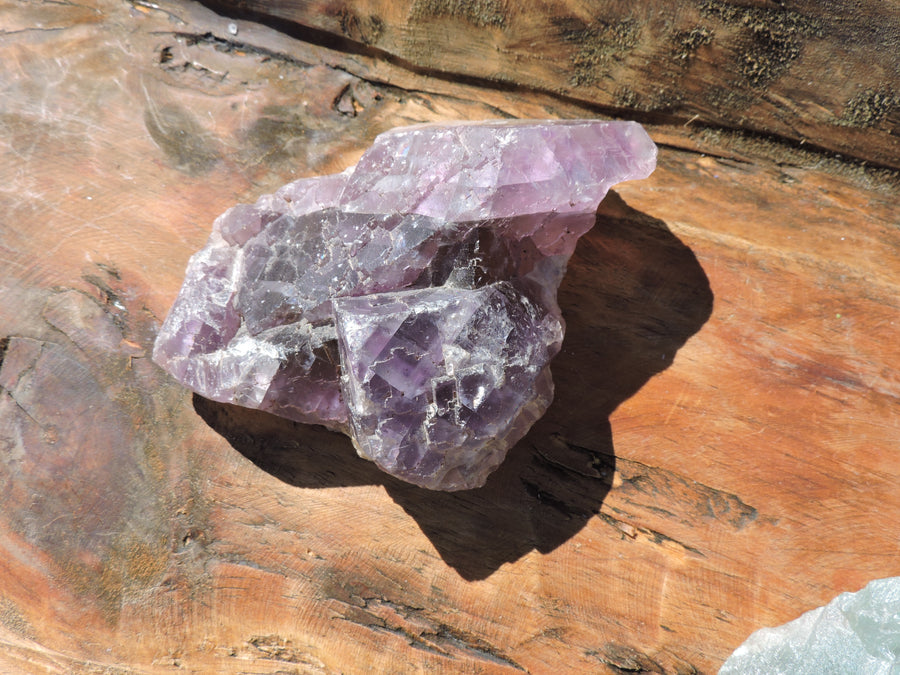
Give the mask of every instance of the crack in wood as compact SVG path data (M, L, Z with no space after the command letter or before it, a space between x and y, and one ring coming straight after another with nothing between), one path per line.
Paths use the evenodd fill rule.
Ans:
M323 669L325 664L308 652L293 645L291 640L275 635L259 635L248 638L247 643L261 654L261 658L285 663L302 664L312 666L318 669Z
M587 460L587 466L604 468L614 467L623 482L614 488L616 493L625 496L628 502L667 517L677 518L679 512L673 510L673 504L681 504L680 517L689 524L696 518L710 518L724 522L740 531L759 518L758 510L742 501L737 495L688 479L680 474L634 460L617 457L604 458L602 453L570 443L557 433L554 440ZM602 469L593 476L576 464L549 458L545 453L539 452L539 456L545 461L561 469L601 480L609 481ZM648 504L634 500L634 495L645 495L661 502Z
M209 31L202 33L196 33L180 31L154 31L153 35L171 35L177 39L184 40L187 46L208 45L223 53L242 55L250 54L260 56L299 67L310 67L316 64L303 61L297 58L284 53L242 41L222 38Z
M42 33L55 32L59 32L71 29L74 26L61 26L49 27L36 26L7 31L0 31L0 37L4 38L25 33L34 32Z
M600 650L588 653L601 662L607 665L616 673L656 673L661 675L665 672L658 663L642 652L632 647L615 643L609 643Z
M454 660L465 657L509 667L524 673L530 672L490 643L468 632L441 622L434 622L427 614L425 608L391 600L378 595L362 596L350 595L351 601L336 599L348 608L339 618L369 629L394 635L406 641L411 647ZM402 619L405 625L394 617Z
M600 512L596 516L623 534L623 537L633 540L637 540L639 535L643 535L644 538L651 543L661 546L672 545L684 551L703 558L708 557L703 552L695 547L691 546L653 529L637 526L615 517L605 512Z
M13 336L5 336L0 339L0 369L2 369L3 364L10 342Z

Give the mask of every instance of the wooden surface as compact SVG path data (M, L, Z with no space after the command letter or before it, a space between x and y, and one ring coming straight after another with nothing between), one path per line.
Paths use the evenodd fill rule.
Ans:
M827 124L785 73L765 85L802 123L750 105L745 114L694 108L644 121L661 148L659 168L649 180L621 185L601 207L597 227L581 241L560 294L569 332L554 368L558 400L483 489L457 494L431 493L394 481L357 456L343 436L192 397L147 358L157 328L177 292L188 257L204 243L215 215L297 177L337 171L352 164L378 131L409 122L449 119L595 116L613 80L587 83L591 98L540 85L542 77L580 78L570 63L522 64L517 86L485 80L480 59L447 55L443 71L473 67L472 78L446 76L398 51L399 15L385 11L376 52L358 12L347 17L344 37L329 39L325 4L295 3L291 12L319 11L319 32L260 26L189 3L90 0L0 5L0 654L0 673L410 673L712 673L753 629L786 621L874 578L900 575L899 408L900 240L896 141L894 107L865 130ZM483 33L530 51L516 24L478 26L457 12L435 12L430 34ZM897 92L894 51L871 59L872 82ZM868 3L884 14L872 29L877 36L896 30L896 3ZM626 58L612 79L646 88ZM861 64L862 45L850 44L835 63ZM821 37L796 60L823 58ZM731 5L709 3L714 28ZM834 84L826 108L849 92ZM858 149L850 160L822 150ZM814 148L792 142L816 131Z
M226 14L263 21L303 38L359 54L369 54L434 77L521 91L544 91L649 121L682 123L690 119L694 125L720 131L736 128L798 146L808 144L900 169L900 4L895 0L789 0L685 0L678 2L599 0L535 3L500 0L276 0L205 0L205 4Z

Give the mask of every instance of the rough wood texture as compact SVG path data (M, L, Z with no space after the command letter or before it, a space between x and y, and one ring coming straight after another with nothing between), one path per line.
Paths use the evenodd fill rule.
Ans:
M671 3L599 0L532 3L507 0L299 0L206 0L206 5L230 14L263 20L308 39L360 53L377 55L433 76L457 80L462 76L493 85L549 92L649 120L692 121L699 126L738 128L802 145L808 144L900 169L900 2L827 0L693 0Z
M900 236L897 175L765 138L658 118L648 129L662 146L659 169L650 180L623 186L602 205L597 226L580 244L560 295L569 331L554 370L558 393L555 405L482 490L434 494L392 480L355 455L344 437L197 398L175 385L147 358L156 329L176 294L188 256L204 243L215 215L298 176L337 171L352 163L379 130L414 121L495 117L592 116L597 110L572 97L431 75L345 45L300 40L190 4L91 1L5 4L0 9L0 455L0 673L656 672L711 673L754 628L783 622L871 579L900 574L898 414ZM860 147L892 152L883 125L858 133ZM748 127L777 132L774 113L747 109ZM478 37L459 17L438 12L441 25ZM562 82L578 73L560 64ZM572 2L567 14L592 15Z

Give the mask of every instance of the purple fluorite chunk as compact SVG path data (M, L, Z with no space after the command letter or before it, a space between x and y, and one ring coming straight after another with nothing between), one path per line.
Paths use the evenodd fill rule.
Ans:
M355 167L340 174L296 181L250 205L237 205L218 218L207 246L191 258L183 287L157 338L153 359L184 384L209 399L257 408L302 422L319 423L350 434L359 453L400 478L432 489L455 490L480 486L513 445L545 411L553 396L549 363L560 347L564 328L555 294L577 239L593 225L597 206L613 183L649 176L655 165L656 147L637 123L586 121L496 122L413 126L381 134Z
M499 282L473 289L448 286L335 299L334 310L341 353L345 399L349 409L353 436L362 455L374 459L388 472L431 488L460 489L482 484L489 473L501 462L508 448L518 441L547 408L553 395L548 363L562 341L562 326L557 318L536 304L510 282Z

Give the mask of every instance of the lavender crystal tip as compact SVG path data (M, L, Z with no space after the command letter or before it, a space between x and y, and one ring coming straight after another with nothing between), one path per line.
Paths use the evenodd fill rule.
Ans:
M498 121L417 125L380 134L356 165L339 174L298 180L250 205L237 205L216 219L208 244L190 259L184 284L157 337L152 358L178 381L206 398L263 410L300 422L321 424L349 435L359 454L394 476L429 489L458 490L481 486L513 446L546 411L554 395L549 363L559 350L565 332L556 292L578 238L593 226L597 206L614 183L648 177L655 167L657 148L637 122L575 121Z

